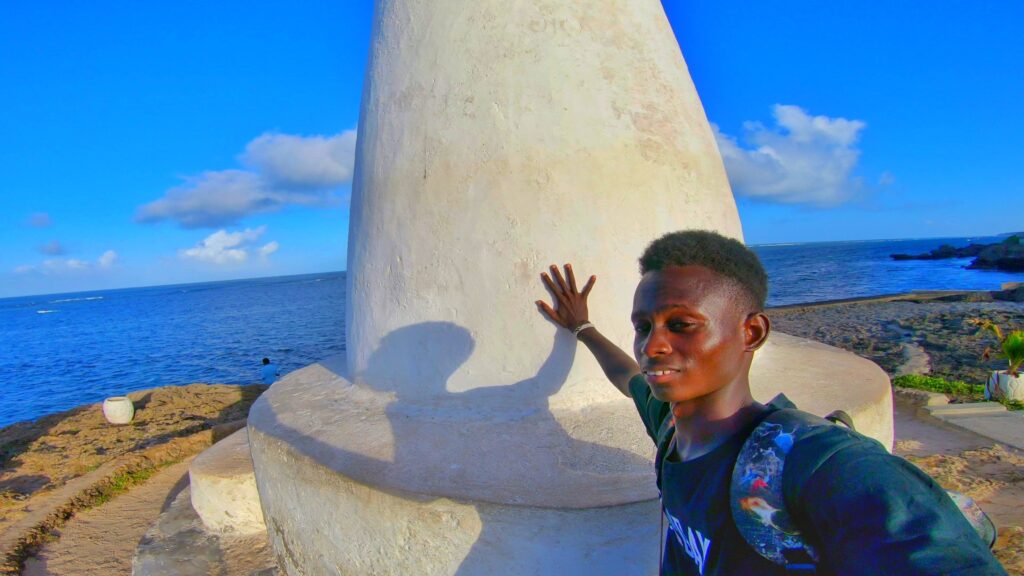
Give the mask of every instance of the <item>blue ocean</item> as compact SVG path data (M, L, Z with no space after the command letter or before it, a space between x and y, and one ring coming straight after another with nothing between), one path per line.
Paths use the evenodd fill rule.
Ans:
M251 383L259 380L260 360L266 355L287 372L344 350L345 274L334 273L0 299L0 427L139 389L198 382ZM771 278L769 305L778 305L905 292L913 290L998 289L1002 282L1024 281L1024 274L966 270L969 260L912 261L895 262L888 257L893 253L922 253L946 243L961 247L972 242L997 242L1000 238L952 238L946 239L866 241L768 245L754 246Z

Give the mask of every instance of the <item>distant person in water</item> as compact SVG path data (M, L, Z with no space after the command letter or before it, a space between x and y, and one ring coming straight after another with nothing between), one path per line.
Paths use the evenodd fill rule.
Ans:
M261 377L264 384L271 385L277 380L280 375L279 369L277 365L272 363L269 358L263 357L262 362Z

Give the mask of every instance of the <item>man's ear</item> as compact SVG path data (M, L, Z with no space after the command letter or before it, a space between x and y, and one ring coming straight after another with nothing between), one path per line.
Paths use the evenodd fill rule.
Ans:
M744 323L745 351L753 352L762 347L768 337L771 328L771 324L767 315L763 312L754 312L747 316Z

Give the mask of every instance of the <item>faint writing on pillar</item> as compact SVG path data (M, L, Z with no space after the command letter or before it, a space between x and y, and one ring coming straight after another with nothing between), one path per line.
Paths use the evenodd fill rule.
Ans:
M584 31L584 26L581 21L571 18L549 18L545 19L535 19L531 21L528 26L531 31L538 34L548 34L553 36L564 34L578 34Z

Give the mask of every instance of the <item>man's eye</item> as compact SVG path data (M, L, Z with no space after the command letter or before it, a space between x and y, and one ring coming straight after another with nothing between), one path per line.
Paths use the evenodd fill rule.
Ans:
M693 327L695 324L691 322L679 321L672 321L667 324L669 329L676 332L680 331L684 331L688 329Z
M634 329L636 333L643 334L647 333L650 329L650 325L646 323L638 323L634 325Z

